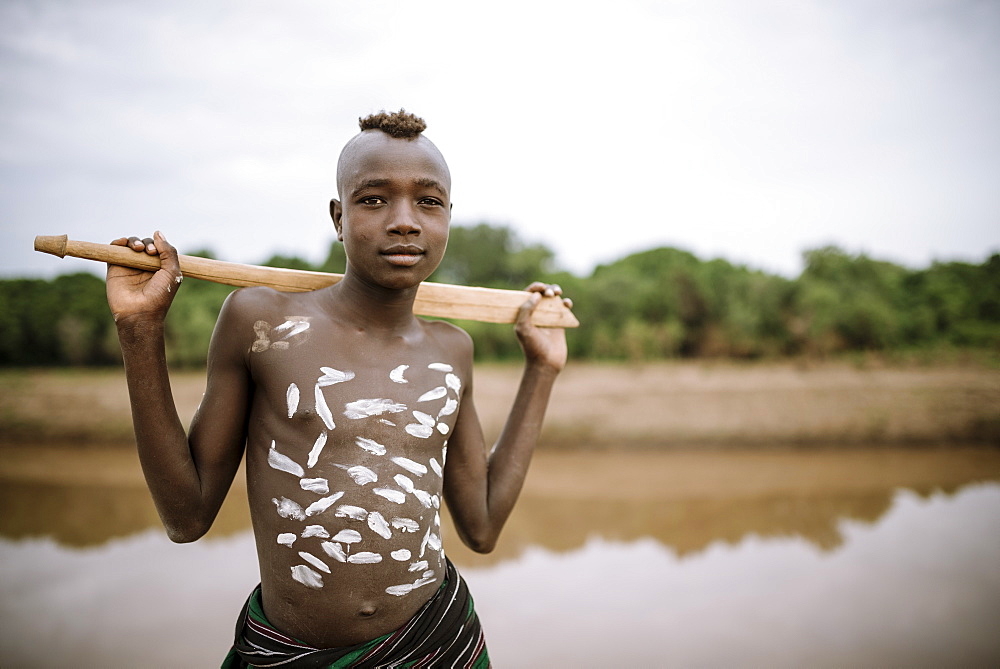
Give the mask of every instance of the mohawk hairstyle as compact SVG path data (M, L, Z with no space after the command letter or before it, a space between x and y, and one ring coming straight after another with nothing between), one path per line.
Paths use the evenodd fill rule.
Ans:
M426 129L426 123L423 119L405 111L402 107L398 112L388 113L384 111L359 119L359 124L362 131L373 129L379 130L394 138L407 139L414 139Z

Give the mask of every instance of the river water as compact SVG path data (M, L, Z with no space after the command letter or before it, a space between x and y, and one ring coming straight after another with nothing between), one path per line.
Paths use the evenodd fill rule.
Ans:
M540 453L495 554L473 555L446 533L444 546L470 583L496 667L845 666L998 666L1000 651L1000 450L949 448L909 450L872 449L693 453ZM231 640L234 618L258 575L245 508L245 488L236 485L211 534L193 545L171 545L160 529L132 453L121 449L50 447L0 449L0 666L39 666L217 667Z

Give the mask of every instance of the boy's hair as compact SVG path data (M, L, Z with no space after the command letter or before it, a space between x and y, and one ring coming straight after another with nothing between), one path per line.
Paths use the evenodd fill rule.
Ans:
M379 130L394 138L409 139L414 139L426 129L426 123L423 119L405 111L402 107L398 112L389 113L382 111L359 119L359 124L362 131L373 129Z

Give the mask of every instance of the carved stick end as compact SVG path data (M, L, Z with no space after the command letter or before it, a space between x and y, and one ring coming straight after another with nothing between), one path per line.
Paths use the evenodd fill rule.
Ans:
M34 250L55 255L61 258L65 257L67 245L68 236L64 234L55 236L36 236L34 240Z

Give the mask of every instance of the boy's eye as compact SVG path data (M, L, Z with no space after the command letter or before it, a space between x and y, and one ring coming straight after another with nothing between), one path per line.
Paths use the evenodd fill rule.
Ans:
M442 206L442 202L435 198L429 197L425 197L427 198L422 198L418 203L422 205L435 206Z
M369 196L361 199L361 203L367 205L375 205L384 204L385 200L378 196Z

